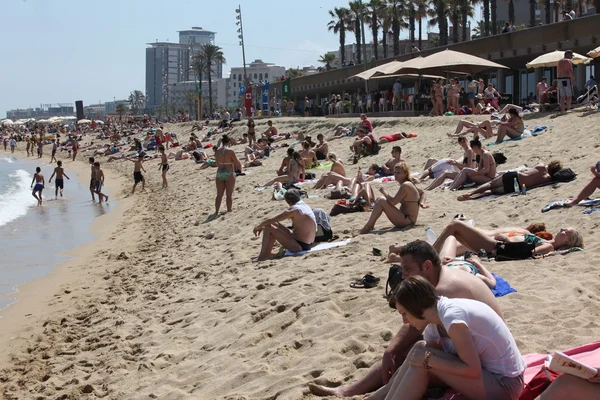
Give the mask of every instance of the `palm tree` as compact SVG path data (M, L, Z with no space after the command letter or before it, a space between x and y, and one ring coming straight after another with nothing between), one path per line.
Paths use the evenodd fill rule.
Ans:
M416 11L416 7L415 9L416 4L414 2L410 1L407 6L406 8L406 12L409 20L408 24L409 26L409 39L411 46L414 45L415 37L415 29Z
M361 35L361 16L363 7L362 2L356 1L352 1L349 3L349 7L351 15L351 20L349 25L347 29L355 33L355 37L357 49L357 64L361 64L362 60Z
M339 35L340 49L340 56L342 65L345 65L346 60L345 55L345 46L346 34L347 22L349 18L349 12L346 8L340 7L336 7L333 11L329 9L329 13L332 19L328 24L328 30L335 32L333 33Z
M391 25L392 21L390 9L388 7L384 7L381 11L382 38L383 58L388 58L388 37L390 33Z
M535 12L537 1L538 0L529 0L529 15L530 13L529 21L529 25L530 27L534 27L536 24L536 17Z
M325 64L325 67L327 71L331 70L331 64L335 62L336 58L334 53L324 53L326 54L320 56L319 62Z
M514 1L512 0L508 0L508 21L510 21L514 22L515 20L515 14Z
M289 68L286 72L287 77L292 78L292 79L295 78L299 77L303 75L301 71L299 69L293 68Z
M470 0L461 0L461 15L462 41L467 41L467 30L468 18L474 16L474 9L473 7L474 1Z
M191 116L195 114L197 110L194 110L196 103L197 99L195 91L189 91L185 92L185 99L188 106L188 114L191 120ZM198 116L197 121L199 118Z
M134 91L130 93L128 100L130 103L133 114L138 114L139 109L144 106L145 102L145 97L143 93L139 90L134 90Z
M201 110L202 106L202 81L207 69L207 64L205 60L203 52L199 51L192 56L192 67L196 76L198 83L197 92L198 90L197 97L199 100L198 109ZM201 112L197 112L197 120L201 120Z
M460 13L459 5L462 0L449 0L448 7L449 5L449 11L448 9L450 19L453 26L452 35L453 33L452 39L453 43L459 43L459 38L458 29Z
M551 22L551 4L550 0L543 0L544 9L545 17L545 24L550 24Z
M125 105L121 103L116 106L116 111L119 115L119 121L123 120L122 119L122 116L126 111Z
M491 18L491 34L495 36L498 32L497 28L496 30L497 24L497 12L496 14L497 6L497 0L490 0Z
M213 112L212 89L212 75L215 71L212 69L219 63L226 63L226 60L223 54L222 50L219 46L211 44L204 44L201 48L201 53L203 54L203 58L206 63L206 69L208 77L209 93L209 111L211 116Z
M401 16L404 14L404 8L402 0L389 0L389 7L391 18L391 24L393 44L393 50L394 56L400 55L400 47L399 43L400 37L400 32L402 27L406 25Z
M483 31L480 31L479 36L489 36L490 34L490 0L483 0L483 8L484 20Z
M375 60L379 59L378 46L378 34L380 22L383 12L385 6L382 0L371 0L367 7L367 14L365 17L366 22L368 23L371 29L373 38L373 42L374 46L373 48L374 56ZM385 38L386 33L384 30L383 35Z
M429 21L429 25L432 26L438 25L439 29L439 41L438 45L443 46L448 44L448 27L447 18L448 10L446 0L433 0L432 7L427 10L427 14L432 18Z
M416 13L415 17L418 21L418 29L419 33L418 40L418 48L422 50L422 22L423 18L426 18L427 14L426 15L427 7L427 0L415 0L414 2L416 5Z

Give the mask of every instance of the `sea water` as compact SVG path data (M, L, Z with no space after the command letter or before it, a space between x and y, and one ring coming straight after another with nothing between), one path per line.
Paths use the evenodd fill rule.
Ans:
M88 183L89 179L86 175L80 180L76 174L69 170L69 161L64 161L63 168L70 179L64 179L64 198L55 199L54 178L51 185L48 181L56 165L50 164L46 157L42 161L34 159L19 159L0 152L0 309L5 308L16 300L10 295L18 291L18 286L25 282L43 277L51 271L53 267L68 258L61 254L93 239L93 235L89 233L90 226L95 218L109 211L115 204L102 204L92 203ZM35 170L39 166L42 170L46 183L43 193L43 206L37 206L37 201L31 194L31 184Z

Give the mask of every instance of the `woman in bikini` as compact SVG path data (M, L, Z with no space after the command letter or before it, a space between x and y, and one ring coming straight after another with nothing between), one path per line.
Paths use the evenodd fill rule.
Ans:
M305 170L304 161L301 156L299 152L294 151L291 158L288 162L287 170L287 174L273 179L261 187L268 187L272 185L277 182L286 184L291 185L295 184L305 179Z
M440 171L430 171L433 176L437 175L432 183L423 190L432 190L438 187L444 183L446 179L455 179L463 168L474 168L476 163L474 153L465 137L458 137L458 143L463 150L463 156L462 160L447 160L447 165L454 167L451 169L447 169L440 173ZM433 170L433 167L429 168Z
M437 110L437 115L443 116L444 112L443 91L442 80L438 79L435 84L435 91Z
M432 109L430 113L430 116L438 116L437 95L436 97L437 84L435 80L431 82L430 93L431 100L432 104Z
M452 236L457 242L455 254L463 254L467 249L476 252L484 249L490 256L498 256L504 243L525 243L530 245L532 249L532 254L538 254L542 255L550 253L556 250L568 249L583 246L583 237L573 228L562 228L551 240L545 240L533 234L527 233L510 236L502 233L497 233L492 237L485 231L476 228L467 223L458 220L454 220L444 229L433 245L434 248L439 252L444 248L446 240ZM501 253L511 258L520 258L516 256L511 257L510 250L507 246L508 255L503 251Z
M508 110L509 117L508 121L503 122L499 122L497 138L495 143L497 144L502 142L505 136L507 136L512 139L518 138L523 134L524 130L524 123L523 119L519 116L519 112L514 107Z
M232 195L235 185L236 178L235 173L236 169L241 172L242 168L241 164L233 150L229 148L230 140L228 136L224 134L221 140L221 147L215 151L215 163L217 167L216 180L217 195L215 202L215 215L218 215L221 204L223 195L226 192L226 204L228 213L232 211Z
M360 234L368 233L374 230L376 222L384 213L396 228L403 228L415 224L418 216L420 202L422 201L422 197L419 191L410 179L410 170L406 162L398 163L394 168L394 173L396 180L401 186L395 196L390 196L383 187L379 189L382 195L375 203L372 212L368 221L360 231ZM396 204L400 204L400 209L396 208Z

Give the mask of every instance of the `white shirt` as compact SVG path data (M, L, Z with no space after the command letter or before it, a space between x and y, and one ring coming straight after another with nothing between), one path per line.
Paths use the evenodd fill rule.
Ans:
M449 299L445 297L440 297L437 306L439 317L446 332L455 324L463 324L467 326L480 357L482 368L489 372L512 378L521 375L527 366L510 331L502 319L485 303L469 299ZM441 337L437 325L431 324L426 327L423 335L425 340L430 341L441 340L445 352L457 354L450 337Z
M576 18L576 14L574 10L572 10L568 13L571 17L571 19L575 19Z
M466 91L470 92L477 93L478 85L479 87L479 82L475 80L472 80L468 85L468 90Z
M316 232L318 228L317 225L316 218L312 210L304 201L300 200L294 205L289 208L289 211L293 211L296 210L302 215L306 215L310 217L314 223L315 229Z

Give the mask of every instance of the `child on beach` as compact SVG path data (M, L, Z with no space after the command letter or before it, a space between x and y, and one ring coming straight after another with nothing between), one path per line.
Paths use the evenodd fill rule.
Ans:
M142 165L144 161L144 154L139 152L137 160L130 159L128 160L134 162L134 171L133 175L134 179L134 184L132 190L132 194L134 194L137 184L141 182L142 184L142 190L145 190L145 181L144 177L141 172L142 171L146 172Z
M54 176L56 173L55 188L55 198L57 198L59 189L60 189L60 194L62 198L63 196L64 182L63 176L67 178L67 179L71 179L65 174L63 167L62 169L62 161L58 160L60 161L57 161L57 166L51 176L49 180L49 183L51 183Z
M91 169L91 173L90 188L89 186L92 199L93 202L95 202L95 192L94 185L95 181L94 177L95 175L94 164L95 160L94 157L89 157L89 159L88 159Z
M102 198L105 198L105 201L108 202L108 196L102 193L101 189L104 183L104 174L100 166L100 162L94 162L93 167L94 175L94 191L98 196L100 205L102 202Z
M42 191L44 188L45 182L43 174L41 174L41 169L42 168L38 167L36 169L36 173L34 174L31 186L33 188L32 195L36 198L38 202L38 206L42 206ZM39 198L36 194L36 192L39 192ZM35 187L34 185L33 187L34 183L35 181Z
M162 169L162 188L166 188L168 185L166 176L167 172L169 169L168 159L166 154L165 153L165 147L161 145L160 147L159 145L159 150L161 154L161 161L159 165L159 169Z

